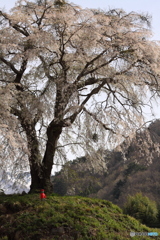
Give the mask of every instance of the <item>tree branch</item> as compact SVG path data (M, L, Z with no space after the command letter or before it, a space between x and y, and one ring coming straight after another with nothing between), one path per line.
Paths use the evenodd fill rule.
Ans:
M64 124L63 125L64 127L69 126L74 122L78 114L83 110L84 106L95 93L96 95L103 86L104 86L106 82L106 77L101 83L100 85L99 83L99 86L95 88L88 94L86 98L81 104L79 107L78 111L77 111L69 117L63 120Z
M15 68L13 64L2 57L0 57L0 60L4 63L11 68L11 69L15 74L19 74L19 71Z
M45 14L48 9L52 7L50 6L49 6L45 9L44 10L41 17L38 19L37 20L37 24L39 28L41 24ZM36 11L35 14L37 17Z
M11 27L15 29L17 31L21 33L27 37L29 36L29 34L24 27L22 27L17 24L12 24L11 18L10 20L7 15L8 14L6 14L1 11L0 12L1 16L2 16L7 20L8 20L9 23Z
M83 106L83 110L89 115L97 122L102 125L104 129L110 131L114 134L116 134L115 130L114 132L113 129L110 128L105 125L107 124L105 124L100 120L98 119L96 115L90 112L84 107Z
M103 51L89 62L87 62L84 68L78 76L76 82L78 82L81 78L82 77L85 75L86 75L85 72L90 65L92 64L102 56L107 50L106 49Z

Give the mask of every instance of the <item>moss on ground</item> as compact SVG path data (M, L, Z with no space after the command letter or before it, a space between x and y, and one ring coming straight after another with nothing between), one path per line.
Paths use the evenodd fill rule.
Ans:
M20 196L16 195L6 196L0 196L0 240L32 240L30 239L39 240L76 240L122 240L131 239L130 232L158 232L160 234L160 230L148 228L130 216L123 214L121 209L117 206L108 201L98 199L94 199L75 196L71 197L72 196L63 197L51 195L47 197L46 201L41 201L38 194L31 195ZM150 239L150 237L135 237L132 239L137 240ZM155 239L160 239L160 236Z

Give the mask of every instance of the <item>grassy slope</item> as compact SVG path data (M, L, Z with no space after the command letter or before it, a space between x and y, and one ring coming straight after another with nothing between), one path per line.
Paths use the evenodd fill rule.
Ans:
M131 238L129 234L131 231L136 232L158 232L158 230L149 228L141 224L133 218L123 214L121 209L117 206L108 201L103 200L86 198L74 196L75 197L68 197L48 196L46 201L41 201L38 194L30 195L20 196L16 195L10 196L0 196L0 240L22 240L32 240L30 239L39 240L73 239L82 240L121 240L132 239L136 240L151 239L151 237L137 237ZM158 240L160 237L154 237ZM160 236L160 229L159 234Z

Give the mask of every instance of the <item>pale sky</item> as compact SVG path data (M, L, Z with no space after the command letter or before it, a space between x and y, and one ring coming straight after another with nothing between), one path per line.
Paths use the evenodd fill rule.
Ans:
M107 10L110 8L121 8L128 12L134 11L140 13L147 13L152 16L152 29L154 33L153 39L156 40L160 40L160 0L76 0L72 1L72 0L68 2L72 2L84 8L88 7L89 8L99 8ZM4 6L6 10L8 10L13 7L16 1L17 0L9 0L3 1L5 0L0 0L0 8L4 8Z

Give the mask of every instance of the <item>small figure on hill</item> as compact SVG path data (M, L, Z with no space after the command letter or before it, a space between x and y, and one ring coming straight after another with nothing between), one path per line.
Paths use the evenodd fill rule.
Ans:
M41 189L40 198L41 200L45 200L46 198L46 194L44 193L44 189Z

